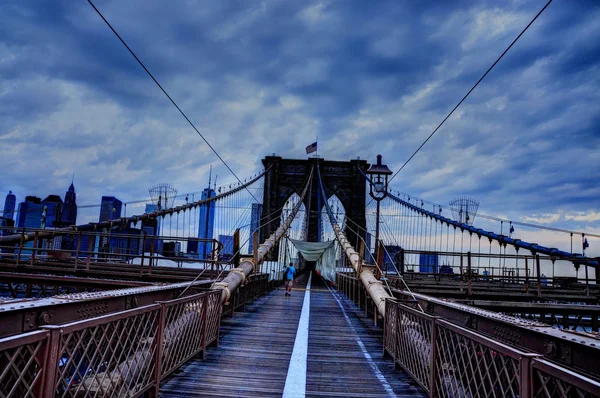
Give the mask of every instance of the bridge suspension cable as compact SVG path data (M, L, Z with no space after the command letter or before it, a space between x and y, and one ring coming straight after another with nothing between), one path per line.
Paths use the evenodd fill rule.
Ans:
M396 196L392 193L388 191L388 197L404 206L408 209L416 213L429 218L459 229L463 232L467 231L470 235L475 234L480 237L484 236L491 240L497 241L500 245L511 245L518 249L520 248L528 250L532 252L547 255L556 258L571 261L575 263L598 267L598 262L587 258L579 254L566 252L555 248L551 248L513 238L503 235L477 228L471 225L450 219L426 210L403 200Z
M450 112L439 124L417 149L413 153L397 171L392 176L389 180L391 182L395 177L413 158L437 132L456 110L467 98L496 65L521 37L552 2L554 0L549 0L545 5L519 34L504 51L471 88L454 107Z
M213 289L222 289L222 302L227 302L232 292L236 290L246 279L248 275L256 270L262 264L266 257L279 241L284 237L287 230L288 230L301 207L304 198L310 185L306 182L299 200L285 220L259 247L253 258L245 258L237 268L232 269L222 281L216 282L212 285ZM312 180L313 168L311 168L308 181Z
M381 316L385 317L385 299L393 298L384 287L382 282L376 278L373 272L367 267L363 266L362 259L349 242L344 233L339 226L335 217L327 201L326 195L322 181L319 167L317 166L318 179L319 185L319 191L324 203L331 224L338 242L358 276L358 278L363 284L368 294L373 300L378 312Z
M583 234L586 236L591 237L600 238L600 234L565 229L524 222L511 220L506 218L483 214L479 212L477 214L477 218L482 218L490 220L514 225L515 226L520 226L550 231L579 235ZM438 209L448 210L452 210L451 206L443 205L397 190L390 188L390 191L398 197L404 196L408 198L430 205Z
M240 179L227 163L188 117L167 92L139 58L124 40L117 32L91 0L87 1L119 40L126 48L144 70L184 118L217 157L225 166L237 180L241 184L243 183ZM254 198L258 203L258 200L254 197L250 191L248 191Z

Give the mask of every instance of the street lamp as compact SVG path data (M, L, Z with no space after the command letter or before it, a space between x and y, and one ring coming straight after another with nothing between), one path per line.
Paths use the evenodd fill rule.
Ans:
M366 174L372 177L369 179L370 185L370 196L377 202L376 213L376 225L375 248L375 255L378 256L379 242L379 234L380 212L380 202L387 196L388 182L388 176L392 174L392 171L386 165L382 164L382 156L377 154L377 163L371 166Z

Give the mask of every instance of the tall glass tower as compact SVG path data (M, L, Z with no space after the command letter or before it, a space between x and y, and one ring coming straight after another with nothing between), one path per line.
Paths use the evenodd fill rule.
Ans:
M45 227L48 228L57 227L59 222L61 222L62 218L63 202L61 198L57 195L50 195L42 201L42 205L46 207L46 212Z
M255 239L254 235L254 231L258 231L259 234L258 239L258 243L260 243L260 223L262 211L262 204L258 203L252 203L251 213L250 232L250 241L248 249L248 254L253 254L254 241Z
M39 197L31 196L27 196L24 202L19 203L18 213L18 217L17 226L21 228L23 227L28 228L40 228L42 223L43 206Z
M10 219L14 219L14 212L16 204L16 196L11 192L13 191L9 191L9 194L6 196L4 208L3 217Z
M76 195L73 183L73 181L65 195L62 221L71 225L76 225L77 213Z
M99 222L116 219L121 217L122 201L113 196L102 196L101 205L100 211Z
M213 239L215 210L215 204L210 202L209 203L201 205L199 209L200 216L199 217L199 225L198 238ZM198 244L198 253L200 259L211 259L212 243L200 242ZM201 196L201 201L210 198L217 196L215 190L210 188L210 182L208 188L203 189Z

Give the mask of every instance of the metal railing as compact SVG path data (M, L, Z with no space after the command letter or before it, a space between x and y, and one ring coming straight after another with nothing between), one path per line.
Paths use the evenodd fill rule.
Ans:
M80 268L87 269L93 264L112 265L135 265L147 268L150 273L152 267L159 266L166 262L173 263L179 267L194 266L201 266L214 268L219 265L219 261L214 260L216 250L221 251L223 245L218 240L189 237L163 236L149 235L141 231L137 234L128 233L120 230L116 226L111 229L95 231L82 231L58 229L45 229L19 228L18 233L23 237L30 234L34 237L30 240L23 239L15 243L0 243L0 260L5 263L17 266L21 265L50 264L60 263L73 264L76 269ZM199 258L199 254L195 253L189 254L175 250L175 246L185 248L191 244L208 246L207 259ZM7 227L0 227L0 236L7 231Z
M370 296L366 292L362 283L356 277L354 272L345 273L337 272L336 275L336 286L350 299L357 305L359 310L364 310L364 317L372 317L374 324L377 324L378 318L380 318L375 304Z
M5 397L43 397L42 393L44 372L48 348L49 331L36 331L2 339L0 339L0 396Z
M220 291L208 291L179 299L162 302L95 318L62 325L45 326L43 330L0 339L0 397L76 397L99 396L138 396L146 392L157 395L160 381L188 360L204 352L208 344L217 343L221 314Z
M228 302L223 305L223 314L233 316L236 310L243 307L258 297L266 294L271 286L268 279L269 275L267 274L251 274L246 280L245 284L241 285L236 291L232 293Z
M589 397L600 396L600 383L577 373L544 360L541 355L525 352L439 318L415 310L394 299L386 301L386 315L384 323L384 351L399 365L404 369L433 397Z
M539 398L568 397L587 398L600 397L600 383L574 372L542 359L534 359L532 362L532 397Z

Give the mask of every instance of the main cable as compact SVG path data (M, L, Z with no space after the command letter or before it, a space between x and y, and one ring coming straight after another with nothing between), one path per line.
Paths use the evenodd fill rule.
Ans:
M554 0L549 0L546 4L520 33L504 51L479 79L475 84L442 121L427 138L414 152L409 158L391 178L388 182L389 183L412 159L433 136L441 127L446 121L466 99L471 93L496 65L513 46L543 12L552 2Z
M225 161L186 115L157 80L119 34L116 31L99 10L93 3L91 0L87 0L92 7L116 36L127 49L148 75L155 83L186 120L190 125L225 166L238 181L241 185L243 183L240 179ZM258 201L250 191L251 190L246 189L257 203Z

